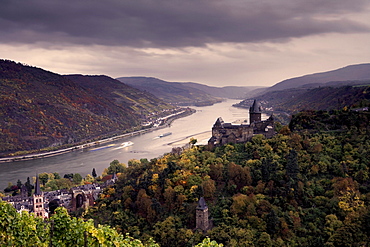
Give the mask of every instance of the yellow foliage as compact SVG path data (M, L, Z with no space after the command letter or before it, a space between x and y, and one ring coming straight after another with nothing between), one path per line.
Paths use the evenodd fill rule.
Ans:
M112 195L115 194L115 189L111 187L110 187L107 192L108 195Z
M353 212L358 211L359 208L364 207L364 201L361 200L358 194L360 194L358 192L351 188L347 188L347 190L342 192L341 191L341 196L337 197L339 198L339 201L338 206L344 211L349 212Z
M197 190L198 186L199 185L194 185L190 188L190 192L193 193Z

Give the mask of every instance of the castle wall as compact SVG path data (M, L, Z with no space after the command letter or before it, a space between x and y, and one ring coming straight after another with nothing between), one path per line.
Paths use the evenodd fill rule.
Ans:
M257 122L261 121L261 113L250 113L250 123Z
M243 124L239 125L234 125L230 123L225 123L220 116L212 127L212 136L208 142L208 148L212 149L216 146L221 146L230 143L244 143L251 140L254 135L259 134L263 134L266 138L270 138L275 135L275 131L274 118L271 116L268 120L261 121L261 114L262 107L258 102L254 101L254 102L250 109L250 124L248 125Z

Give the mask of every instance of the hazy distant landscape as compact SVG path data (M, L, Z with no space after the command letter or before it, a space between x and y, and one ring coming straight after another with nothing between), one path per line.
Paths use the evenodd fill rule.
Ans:
M166 82L155 78L121 78L117 80L106 76L60 75L37 68L6 60L0 61L1 116L1 151L3 155L26 153L33 150L49 150L97 138L107 137L143 128L143 123L182 110L176 105L215 105L224 98L244 98L236 107L249 108L254 98L262 102L265 111L275 114L277 134L269 139L257 134L248 143L223 145L212 150L203 145L193 146L198 140L189 140L194 144L187 148L176 147L169 153L154 159L130 160L127 165L114 160L101 176L88 174L84 179L79 173L65 174L63 179L56 173L41 173L38 177L44 179L42 189L53 193L58 189L69 189L92 183L99 187L118 172L119 179L102 191L94 206L88 208L83 217L117 229L103 241L113 238L124 242L122 235L129 233L145 245L150 235L160 246L185 245L191 240L203 244L209 241L201 231L194 228L195 210L200 196L207 202L213 222L205 233L215 242L235 247L237 242L247 245L253 242L273 244L291 244L308 242L313 245L331 244L335 246L353 242L367 244L367 238L370 215L367 197L370 192L367 175L370 154L367 139L369 132L370 81L369 64L350 66L340 70L306 76L281 82L270 88L246 87L215 88L199 84ZM19 196L23 181L18 180L17 185L9 184L3 193ZM90 232L92 227L87 224L79 224L78 229L71 223L66 226L73 232ZM56 223L61 215L72 220L61 205L52 218ZM6 208L12 214L19 215L11 205L0 202L1 208ZM329 219L334 220L336 232L328 232ZM54 231L47 222L43 224L48 233L54 236ZM94 241L74 233L78 241ZM82 217L81 210L71 211L75 216ZM24 220L15 216L17 222L25 225ZM175 237L174 229L178 232L182 232L181 237ZM352 234L350 238L341 235L348 231ZM27 182L29 193L33 191L31 183ZM52 241L61 241L57 234ZM312 225L311 218L316 218L317 223ZM331 81L340 77L346 81ZM337 148L344 145L345 152ZM311 210L313 205L317 205L316 211ZM139 234L131 229L141 229ZM343 70L350 76L343 76Z
M175 106L195 106L211 105L221 101L225 98L237 98L244 99L236 106L249 108L250 102L254 99L261 101L268 112L273 112L286 125L289 121L289 115L304 110L333 110L356 105L365 106L369 100L370 64L353 65L337 70L294 78L280 82L271 87L212 87L196 83L189 83L167 82L156 78L140 77L134 77L113 79L107 76L60 75L37 68L24 65L10 61L1 60L1 110L4 117L0 123L2 131L0 151L2 155L25 151L44 150L110 136L140 128L141 123L148 121L150 115L154 113L159 117L175 109Z
M237 247L241 246L262 247L317 247L370 246L370 1L358 0L315 1L269 0L260 1L210 0L186 1L181 0L161 1L134 0L76 1L70 4L59 1L32 0L28 1L2 1L0 12L0 246L168 247Z

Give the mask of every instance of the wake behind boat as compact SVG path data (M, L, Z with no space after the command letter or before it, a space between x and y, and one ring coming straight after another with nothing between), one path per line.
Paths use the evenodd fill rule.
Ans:
M134 144L132 141L127 141L129 142L123 142L121 145L122 148L126 147L131 146Z
M115 148L114 149L114 150L121 149L131 146L134 144L132 141L126 141L128 142L124 142L119 146Z
M114 144L109 144L109 145L101 147L99 147L89 150L92 151L97 151L103 149L110 148L116 145Z
M160 138L171 135L172 133L173 132L168 132L163 134L162 134L158 136Z

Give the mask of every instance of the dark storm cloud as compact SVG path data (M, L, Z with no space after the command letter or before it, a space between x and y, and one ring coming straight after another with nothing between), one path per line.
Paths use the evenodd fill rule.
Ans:
M3 0L0 9L0 43L27 43L42 42L57 43L115 45L143 47L168 47L201 46L207 43L228 42L249 42L276 41L316 34L336 32L340 33L361 32L368 32L370 28L347 18L347 14L355 14L365 8L368 1L364 0L311 0L191 0L68 0L62 1L40 0Z

